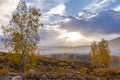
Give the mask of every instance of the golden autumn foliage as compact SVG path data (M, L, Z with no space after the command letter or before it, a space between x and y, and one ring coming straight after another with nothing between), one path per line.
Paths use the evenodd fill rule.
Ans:
M3 69L0 69L0 75L7 74L9 71L8 67L4 67Z
M7 55L9 58L9 62L10 64L14 64L19 65L19 64L21 60L21 54L17 53L8 52Z
M110 52L108 47L108 43L103 39L102 41L98 43L94 42L92 43L91 47L91 51L90 55L91 63L92 67L97 67L95 68L100 67L98 68L103 67L109 67L110 65Z
M10 21L9 26L5 27L7 26L2 26L3 32L6 37L5 36L2 40L6 48L10 49L12 52L13 53L14 53L11 59L11 61L17 64L19 64L19 70L22 71L23 71L24 66L25 64L25 60L28 54L35 53L36 53L37 49L37 46L39 43L40 38L39 33L38 34L40 24L39 23L39 18L41 15L40 10L36 8L32 8L31 6L31 8L27 7L26 3L24 3L26 2L21 0L18 5L16 9L12 15L12 17ZM19 58L15 60L17 61L14 61L14 58Z
M34 69L35 68L39 58L39 55L32 53L34 54L28 54L26 58L25 64L24 71L29 71L30 69Z

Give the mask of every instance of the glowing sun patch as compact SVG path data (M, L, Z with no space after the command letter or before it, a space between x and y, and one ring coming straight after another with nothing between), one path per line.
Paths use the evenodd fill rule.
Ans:
M57 38L62 39L63 39L67 41L73 41L71 42L77 41L83 39L83 36L78 32L67 32L63 33Z

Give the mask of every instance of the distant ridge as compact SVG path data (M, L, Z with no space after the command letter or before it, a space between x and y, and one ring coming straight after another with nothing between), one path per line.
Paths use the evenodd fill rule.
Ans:
M120 37L118 37L116 38L110 41L120 41Z
M108 42L111 48L112 47L118 47L120 50L120 37L114 39L110 41L108 41Z

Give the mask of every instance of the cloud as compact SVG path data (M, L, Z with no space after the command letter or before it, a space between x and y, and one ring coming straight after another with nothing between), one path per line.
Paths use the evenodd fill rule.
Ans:
M65 5L61 4L59 4L59 5L53 8L49 11L46 13L50 15L55 14L64 15L65 11Z
M94 20L95 20L100 17L99 15L95 17L97 18L92 20L91 21L87 21L79 20L74 17L69 17L62 19L64 20L57 23L55 24L49 24L44 26L44 30L40 31L43 33L40 33L41 37L40 45L43 46L74 46L87 45L91 43L91 42L95 40L96 41L98 41L102 39L103 38L107 39L105 40L110 40L120 36L120 32L118 28L117 27L110 24L112 26L107 26L107 27L106 29L103 23L99 26L99 21L98 19L97 21L98 23L94 23ZM79 40L74 42L68 40L71 39L69 36L72 37L69 35L73 33L79 33L83 38ZM68 19L70 20L66 22L63 21L65 20ZM103 16L102 18L105 19L107 18ZM116 31L116 30L118 30L117 34ZM62 39L60 38L62 35ZM108 24L108 22L105 23ZM113 31L111 30L112 28L113 30ZM78 34L77 38L79 36ZM104 11L103 13L105 13ZM73 40L73 37L72 38Z
M81 11L79 12L77 17L77 19L79 15L79 19L87 19L92 18L96 16L97 16L98 13L104 10L104 7L108 6L110 3L111 2L115 2L112 0L93 0L93 2L92 2L86 7Z
M64 4L69 0L32 0L30 1L31 0L27 1L27 5L30 6L34 7L32 6L39 8L40 8L43 13L46 12L47 12L51 9L57 7L57 6L60 7L64 6ZM25 1L26 0L24 0L24 1ZM61 5L60 6L60 4L61 4Z
M47 12L43 13L42 18L41 16L41 21L50 22L55 22L58 18L55 16L53 15L65 15L65 5L64 4L60 4L52 8Z
M118 6L113 9L113 10L118 11L120 11L120 5L118 5Z
M56 21L56 19L59 19L55 17L54 14L65 15L66 11L65 13L65 7L66 9L65 3L69 1L70 0L39 0L31 1L33 0L29 1L28 0L27 4L29 7L32 6L39 8L40 8L42 15L40 19L41 19L41 22L46 23L52 23L50 22L54 23L52 22Z
M71 0L25 0L23 0L28 2L26 2L29 7L33 6L41 9L42 14L41 18L40 18L42 22L47 23L51 23L53 24L48 24L44 26L44 28L40 30L40 36L41 38L40 45L46 46L57 45L66 45L71 46L81 45L89 43L94 40L98 40L102 38L108 39L112 39L117 37L120 36L120 26L119 28L120 22L120 13L117 11L120 11L120 5L115 7L113 10L115 11L105 10L110 5L108 4L113 4L110 2L114 2L117 0L91 0L94 1L89 4L90 5L85 5L85 7L80 11L78 10L79 12L77 16L70 16L66 14L66 7L68 7L73 8L69 6L65 3ZM13 11L14 11L19 1L20 0L0 0L0 24L4 24L6 25L10 19L12 12ZM76 43L65 42L64 38L63 40L57 38L64 33L67 34L73 32L77 32L84 36L84 40L77 41ZM78 6L77 8L79 8ZM68 16L65 16L66 15Z
M0 35L3 35L1 28L1 25L7 25L8 24L11 17L12 13L15 9L19 1L20 0L0 0Z
M71 17L71 21L67 23L60 23L63 28L65 28L63 27L68 28L72 29L70 30L75 29L75 30L79 29L83 30L84 29L89 32L93 32L92 31L94 28L94 32L100 32L101 34L101 32L105 34L118 33L120 33L120 26L119 28L120 22L119 23L120 19L120 12L118 12L111 10L105 10L107 11L103 11L98 14L98 15L93 18L89 19L88 21L84 20L80 20L73 17L72 19ZM64 26L68 26L66 27ZM73 26L75 27L72 27Z
M55 36L57 36L64 33L69 32L78 32L80 33L85 37L84 40L77 42L77 44L73 43L73 44L71 42L71 45L74 45L74 46L78 45L87 44L91 42L92 41L96 40L100 40L101 38L105 38L107 40L113 39L120 36L120 26L119 28L120 22L119 24L120 18L120 12L113 11L111 10L106 10L108 11L103 11L101 12L96 16L87 21L85 20L81 20L77 19L74 17L66 17L61 16L62 18L62 20L52 25L48 25L54 28L55 25L57 25L60 27L57 27L57 30L53 30L55 29L52 30L57 32L57 35ZM59 42L57 43L58 45L60 41L62 43L61 41L57 40ZM69 45L69 43L67 44L66 42L65 45ZM64 29L65 31L66 32L62 32ZM67 20L66 22L64 21ZM61 31L62 33L60 33Z
M94 0L93 2L88 5L85 9L86 10L90 10L94 12L98 9L99 9L105 6L106 4L107 6L107 3L111 0Z
M70 0L53 0L61 4L64 4Z
M63 42L64 41L60 41L57 39L60 34L61 33L65 31L65 30L62 29L58 26L60 25L44 25L44 26L41 30L39 34L40 34L40 38L41 38L40 42L40 46L57 46L64 45Z
M9 22L12 12L16 7L19 1L20 0L0 0L0 24L5 24L5 25Z
M42 46L76 46L83 45L89 42L88 41L88 40L83 37L79 30L78 32L67 29L65 29L59 26L61 25L57 24L54 24L52 25L45 25L43 29L41 29L40 34L41 39L40 44ZM77 40L75 39L74 38L74 37L78 39ZM76 40L72 42L71 40Z
M29 1L23 0L26 1L27 6L32 7L36 7L42 9L40 10L44 12L44 10L48 10L52 7L55 6L55 1L52 3L51 1L41 0L27 0Z

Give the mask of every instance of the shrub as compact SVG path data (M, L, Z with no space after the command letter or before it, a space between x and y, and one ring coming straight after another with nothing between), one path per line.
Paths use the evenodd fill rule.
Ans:
M0 70L0 75L3 75L9 72L9 71L8 67L4 67L4 68Z

